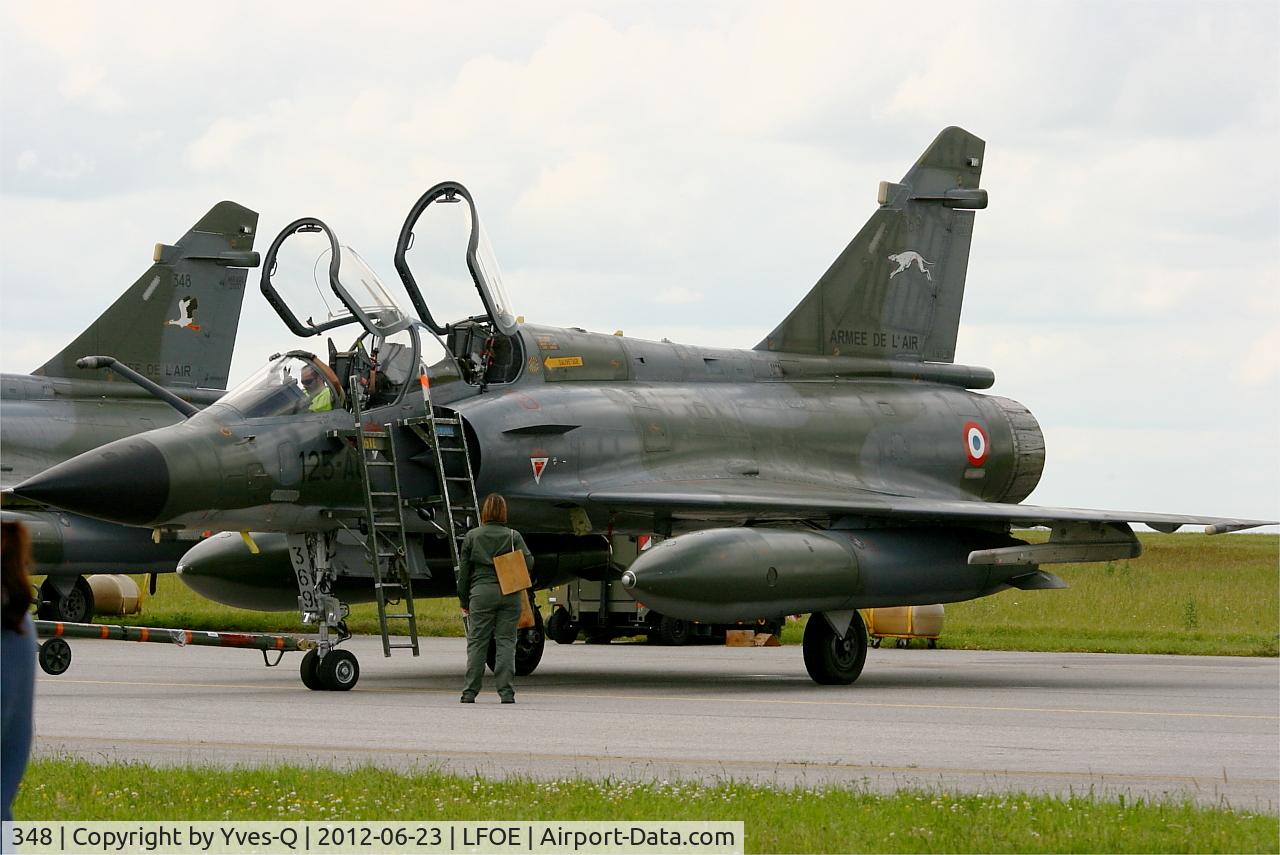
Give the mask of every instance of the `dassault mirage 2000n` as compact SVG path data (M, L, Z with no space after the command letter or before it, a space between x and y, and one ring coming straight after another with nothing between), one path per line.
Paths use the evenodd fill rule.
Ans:
M39 615L46 620L85 622L93 616L93 593L83 574L110 572L171 573L192 539L153 542L151 531L114 525L14 498L7 489L55 464L119 438L167 425L224 394L248 275L246 268L258 265L258 255L252 251L258 214L230 200L216 204L173 245L156 244L151 266L97 320L31 375L0 374L0 445L0 484L5 490L3 520L23 522L31 533L35 573L47 574L39 593ZM136 372L169 392L162 402L111 372ZM105 352L116 358L113 364L82 359Z
M320 647L302 660L302 679L311 688L350 689L360 669L342 641L344 601L377 601L386 655L398 643L418 651L411 593L441 597L452 592L457 540L475 519L477 494L502 492L535 557L535 584L547 587L572 574L594 579L611 572L606 535L658 533L668 538L641 555L622 576L623 584L652 608L680 618L720 623L769 621L810 612L803 643L804 664L819 684L852 683L863 668L868 640L857 608L966 600L1006 589L1056 588L1064 584L1040 565L1134 557L1141 551L1130 522L1169 531L1194 522L1222 531L1262 524L1242 519L1036 507L1021 504L1039 481L1045 457L1043 436L1031 412L1013 400L976 393L994 384L992 371L953 363L974 215L988 203L979 183L985 143L962 129L947 128L898 183L881 183L878 209L798 306L753 350L711 349L522 323L504 293L470 194L456 182L437 185L415 203L400 233L394 261L417 317L402 312L369 268L318 219L298 219L277 237L263 264L262 290L294 334L310 337L350 323L362 335L345 351L283 353L225 398L185 422L89 452L24 483L18 492L105 519L159 529L223 529L184 556L179 573L190 587L224 603L267 609L298 608L319 629ZM461 201L470 218L466 262L484 311L453 323L440 323L425 301L408 258L420 218L431 205ZM318 240L305 270L342 305L319 320L300 320L277 286L284 282L283 246ZM531 671L542 651L537 626L522 645L517 669ZM1050 527L1048 543L1031 545L1011 534L1012 525Z

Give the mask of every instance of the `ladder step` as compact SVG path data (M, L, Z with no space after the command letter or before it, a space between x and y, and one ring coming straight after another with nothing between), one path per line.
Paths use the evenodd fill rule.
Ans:
M417 649L417 645L413 643L392 643L388 645L389 649Z
M450 418L435 418L431 420L437 425L457 425L460 423L458 419Z
M446 481L463 482L470 482L471 478L464 476L446 476Z
M460 453L464 452L466 448L460 447L440 447L439 451L443 452Z
M371 460L366 460L365 465L368 466L383 466L387 467L396 465L394 463L389 461Z
M400 495L394 491L370 491L369 495L373 496L392 497Z
M383 616L389 620L406 620L415 616L410 613L396 614L388 613Z
M383 430L384 431L362 431L361 435L366 438L384 439L388 437L389 435L387 431Z

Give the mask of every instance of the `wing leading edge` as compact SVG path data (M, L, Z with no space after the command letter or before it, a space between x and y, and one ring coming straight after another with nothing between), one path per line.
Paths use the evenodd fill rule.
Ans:
M1140 523L1161 531L1173 531L1184 525L1202 525L1210 535L1277 523L1276 521L1210 516L1068 508L892 495L851 488L833 492L831 488L802 483L770 481L755 482L707 480L649 482L591 491L581 497L591 504L623 508L649 507L666 509L681 515L696 515L699 511L717 515L738 511L755 511L772 516L786 513L801 518L855 516L941 522L1003 522L1032 526L1069 522L1114 523Z

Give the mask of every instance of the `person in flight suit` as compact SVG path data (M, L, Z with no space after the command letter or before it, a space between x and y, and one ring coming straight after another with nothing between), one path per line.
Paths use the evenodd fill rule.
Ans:
M484 499L481 512L481 525L466 532L460 551L457 589L463 616L467 618L467 663L461 703L473 703L480 689L490 640L495 640L496 652L494 671L497 692L503 704L515 702L512 683L518 622L525 590L502 595L493 563L494 557L518 549L524 553L526 566L533 568L533 557L520 533L507 526L507 505L503 495L491 494Z
M308 399L308 412L329 412L333 407L333 400L332 391L319 372L312 365L304 365L300 376Z

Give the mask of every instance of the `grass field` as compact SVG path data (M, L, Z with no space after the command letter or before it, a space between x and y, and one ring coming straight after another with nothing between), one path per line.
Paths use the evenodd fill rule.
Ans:
M1144 553L1139 559L1104 564L1046 566L1070 584L1067 590L1039 591L1012 590L981 599L948 605L942 644L948 648L1278 656L1280 626L1280 537L1269 535L1142 534Z
M18 818L35 820L511 820L670 820L745 821L746 852L1276 852L1280 846L1280 821L1275 816L1173 803L1101 801L1084 796L1068 799L1006 794L971 795L918 791L881 795L847 788L787 789L732 783L709 786L665 782L488 780L423 771L406 775L375 768L336 772L294 767L242 770L210 768L154 768L127 764L94 764L65 760L37 760L29 770L13 812Z
M1280 559L1280 536L1256 535L1150 534L1140 535L1145 549L1142 558L1105 564L1060 565L1049 568L1069 582L1068 590L1042 591L1012 590L977 600L948 605L941 647L977 649L1277 656L1280 652L1280 591L1277 570ZM194 628L257 631L303 631L296 614L256 612L221 606L196 596L173 575L160 577L158 593L147 601L143 615L104 621ZM418 600L420 633L429 636L459 636L463 633L455 599ZM377 621L374 606L354 606L349 624L355 632L377 633ZM799 643L803 625L793 623L783 632L783 643ZM1044 540L1044 532L1024 533L1029 540Z

